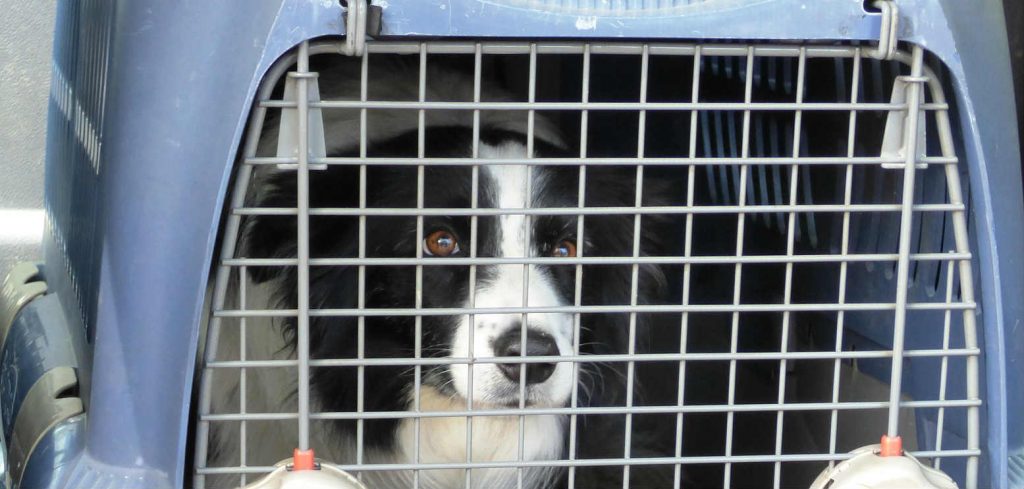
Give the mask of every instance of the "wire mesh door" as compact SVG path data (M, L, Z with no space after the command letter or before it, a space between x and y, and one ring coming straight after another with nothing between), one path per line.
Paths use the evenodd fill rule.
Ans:
M882 62L871 49L855 46L433 41L371 43L362 59L343 58L334 44L304 44L269 73L253 113L227 214L209 322L198 416L195 485L227 488L252 481L297 446L358 475L370 487L805 487L816 473L883 435L903 436L906 448L975 488L980 454L978 348L966 210L943 86L919 47Z

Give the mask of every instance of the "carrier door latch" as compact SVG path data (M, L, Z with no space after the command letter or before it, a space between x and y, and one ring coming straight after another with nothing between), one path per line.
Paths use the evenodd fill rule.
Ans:
M383 10L381 6L373 5L367 0L341 0L341 4L345 9L344 19L346 30L345 42L342 47L341 53L350 56L361 56L365 51L365 45L367 37L375 37L379 35L382 29L382 16Z

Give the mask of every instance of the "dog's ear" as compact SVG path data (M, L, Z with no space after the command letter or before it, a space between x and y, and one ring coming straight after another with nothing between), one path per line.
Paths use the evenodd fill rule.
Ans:
M298 241L297 216L293 213L271 215L247 215L242 222L237 256L247 258L296 258ZM310 208L352 208L358 205L358 170L345 166L332 166L325 170L320 170L310 174L308 200ZM348 256L344 250L353 246L352 234L357 220L351 217L314 215L309 217L309 251L311 257ZM295 173L290 171L276 171L269 174L257 177L252 185L245 207L264 210L275 209L295 210L297 206L297 183ZM253 266L249 268L250 277L258 283L296 273L293 266Z

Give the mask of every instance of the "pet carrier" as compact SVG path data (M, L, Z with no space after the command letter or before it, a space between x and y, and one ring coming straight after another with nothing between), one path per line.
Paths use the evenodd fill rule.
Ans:
M1007 488L1024 486L1024 429L1014 416L1024 408L1024 261L1024 209L1002 9L997 1L863 0L387 0L166 3L59 1L49 117L43 263L17 266L4 283L0 308L0 397L6 465L0 487L307 487L311 478L328 478L324 487L843 487L850 482L925 481L933 487Z

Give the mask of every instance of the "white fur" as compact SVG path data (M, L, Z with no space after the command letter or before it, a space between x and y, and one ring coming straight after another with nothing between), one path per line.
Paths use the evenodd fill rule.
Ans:
M467 461L467 426L471 423L473 451L471 461L476 462L514 462L519 460L519 416L480 416L469 419L463 417L440 417L422 418L419 423L419 463L463 463ZM529 461L559 459L562 453L564 426L562 418L558 416L526 416L523 425L522 459ZM517 487L517 469L489 468L471 470L472 487L481 489ZM421 487L436 488L465 488L466 474L464 469L421 471ZM465 401L440 395L432 388L423 388L420 405L422 411L453 411L466 409ZM416 422L410 418L401 423L398 434L402 462L413 462L416 458ZM523 471L524 487L542 488L552 470L547 468L531 468ZM377 487L411 487L412 484L393 485L383 484ZM406 473L400 475L407 482L411 482L412 474Z
M475 305L466 303L466 307L489 308L524 307L524 292L528 293L525 305L531 307L546 307L567 305L559 296L551 276L536 266L516 265L497 265L497 274L492 280L478 284ZM451 355L457 358L484 358L496 356L492 346L495 339L523 322L522 314L478 314L473 316L473 335L471 347L469 319L463 315L457 328ZM493 183L497 208L520 209L527 207L528 168L524 165L498 165L485 167ZM532 405L563 406L572 392L571 363L559 363L549 379L542 383L527 387L527 398ZM527 248L528 223L525 215L510 214L499 217L500 240L499 255L508 258L523 258L532 255ZM493 363L475 363L472 367L472 397L475 402L488 403L498 401L492 393L506 391L509 381ZM572 351L572 315L563 313L551 314L531 313L526 318L529 327L545 332L555 339L561 355ZM498 147L482 145L480 153L482 158L525 158L525 149L521 144L510 142ZM470 367L464 363L450 366L456 390L465 397L470 397L469 373ZM534 176L531 191L536 190L543 184Z

